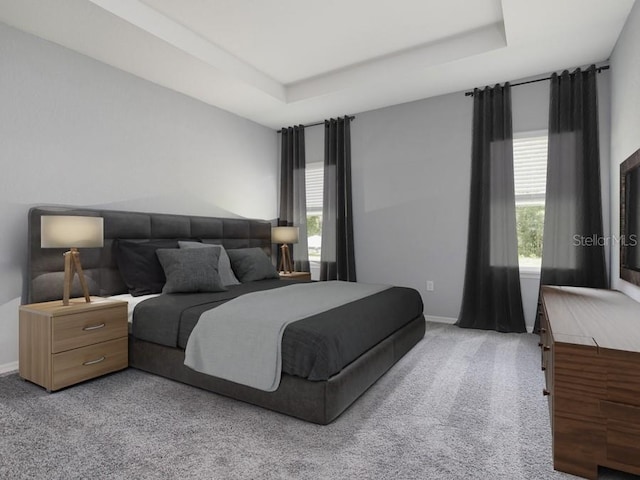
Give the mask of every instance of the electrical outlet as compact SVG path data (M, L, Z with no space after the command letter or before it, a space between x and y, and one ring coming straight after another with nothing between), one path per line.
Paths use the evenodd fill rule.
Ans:
M434 282L432 281L427 281L427 291L434 291Z

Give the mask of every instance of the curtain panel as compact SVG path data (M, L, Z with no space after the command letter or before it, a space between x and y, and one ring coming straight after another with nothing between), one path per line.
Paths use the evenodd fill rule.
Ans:
M299 227L299 239L296 245L291 246L294 266L294 271L309 272L308 248L307 241L305 170L305 144L304 125L285 128L281 129L281 154L280 187L279 217L278 226L294 226ZM281 252L278 248L278 262L279 264Z
M601 194L596 73L594 65L585 71L578 69L572 73L565 71L560 75L553 74L551 80L547 182L541 283L548 285L563 285L607 288L608 284L605 263L605 255L603 243L592 240L603 237L603 228Z
M351 163L350 118L346 115L344 118L325 120L324 186L322 232L320 280L339 280L356 282L356 277L353 228Z
M510 332L526 332L522 302L519 271L515 207L512 122L510 86L507 82L504 87L497 85L493 88L474 89L474 104L471 165L471 183L468 240L463 298L460 315L456 325L463 328L472 328Z
M548 159L541 281L541 285L559 285L608 288L608 281L605 259L603 232L599 144L596 69L593 65L586 70L577 69L572 73L565 71L560 75L554 73L551 77ZM539 323L536 318L536 332Z

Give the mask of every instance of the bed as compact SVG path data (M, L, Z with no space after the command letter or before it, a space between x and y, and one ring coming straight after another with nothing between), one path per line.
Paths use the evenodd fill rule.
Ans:
M180 296L180 306L166 295L151 298L138 304L129 335L129 363L132 367L318 424L327 424L333 421L417 343L424 337L425 326L420 295L412 289L393 287L366 298L287 325L282 338L282 374L276 391L266 391L195 371L185 365L185 348L190 335L207 303L215 305L250 292L280 288L296 282L276 279L244 283L230 288L222 294L194 294L192 303L188 295ZM32 208L29 213L29 241L27 301L31 303L59 299L62 293L63 269L61 250L40 248L40 218L44 215L78 215L104 217L104 247L81 250L82 262L90 293L99 296L121 296L129 290L123 279L114 254L117 243L123 240L134 241L176 240L220 244L228 251L251 248L262 250L267 256L271 256L271 222L259 220L207 217L46 206ZM351 322L351 342L357 346L344 348L339 360L332 359L328 362L309 361L309 355L300 352L300 345L306 343L311 352L328 337L334 345L345 343L337 335L348 335L343 332L334 332L345 322ZM174 320L160 314L172 309L177 312ZM172 332L162 337L156 330ZM296 363L302 357L308 364ZM160 320L166 328L158 329ZM80 290L71 293L81 297Z

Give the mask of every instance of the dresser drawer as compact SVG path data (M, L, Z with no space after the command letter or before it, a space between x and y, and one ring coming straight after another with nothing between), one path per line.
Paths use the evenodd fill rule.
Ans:
M549 360L551 344L551 336L549 330L548 322L546 316L543 305L539 303L538 307L539 329L539 338L540 336L539 346L541 350L541 369L548 374L549 366L550 368ZM547 379L547 385L549 385L549 381Z
M619 352L603 349L602 354L607 363L607 400L625 404L640 407L640 354L625 352Z
M128 342L127 337L121 338L52 355L53 382L51 390L55 390L95 377L128 367Z
M621 463L627 465L632 465L636 467L640 467L640 424L635 424L612 420L607 422L606 438L607 442L607 458L612 461Z
M607 447L607 458L612 461L635 466L640 468L640 407L633 406L615 402L605 401L601 401L601 409L602 413L606 419Z
M109 340L127 336L127 310L126 303L112 307L74 314L54 317L52 327L52 354Z
M623 423L632 423L640 426L640 407L637 407L620 403L607 401L601 401L599 406L604 417L609 420L619 421Z

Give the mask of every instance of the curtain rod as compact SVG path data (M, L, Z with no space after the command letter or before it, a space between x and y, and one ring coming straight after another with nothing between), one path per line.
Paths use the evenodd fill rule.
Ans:
M310 124L303 125L304 128L321 125L325 124L323 120L322 122L318 122ZM354 120L356 117L353 115L351 115L347 117L351 120ZM282 131L282 129L278 130L277 129L277 133L281 133Z
M544 77L546 78L542 78L513 84L510 85L513 87L527 84L550 80L552 78L550 77ZM595 72L599 73L604 70L607 70L611 67L608 65L603 65L605 66L597 67ZM473 97L474 95L474 91L467 91L466 93L465 91L465 96L469 96Z

